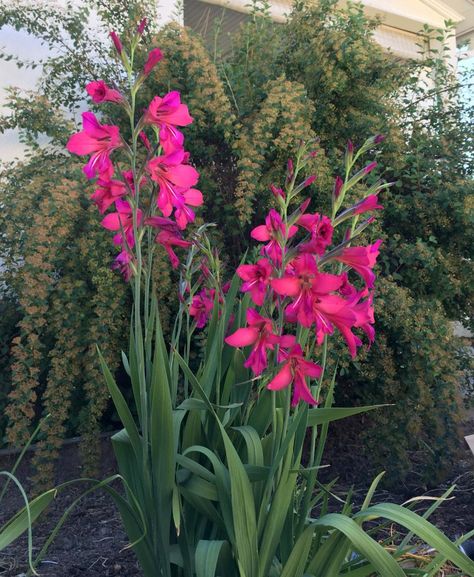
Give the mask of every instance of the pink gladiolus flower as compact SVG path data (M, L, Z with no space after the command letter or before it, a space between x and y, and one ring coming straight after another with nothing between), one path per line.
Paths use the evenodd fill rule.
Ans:
M301 399L311 405L317 404L306 382L306 377L313 378L319 378L322 373L322 367L312 362L308 361L304 358L302 349L299 344L296 344L288 351L281 349L279 354L280 360L283 360L283 366L277 374L267 386L268 390L280 390L289 386L294 382L294 387L291 404L295 407Z
M310 232L311 236L311 240L309 242L305 243L300 246L300 251L313 253L322 256L325 251L327 246L332 242L333 228L329 217L317 213L315 214L303 214L299 219L297 223Z
M110 36L113 42L118 54L120 55L122 54L123 48L121 41L119 37L115 31L111 31L113 32L110 32Z
M115 203L118 212L108 214L101 222L102 226L108 230L115 231L120 231L113 239L115 244L120 245L126 241L126 243L129 248L133 248L135 241L133 227L133 214L132 209L129 203L121 199L117 199ZM137 214L137 226L141 225L142 212L139 208Z
M86 90L92 99L95 103L110 102L120 103L124 100L120 92L116 90L111 88L102 80L92 81L86 85Z
M357 349L362 343L360 339L352 333L352 329L356 324L357 320L357 316L353 309L355 301L348 300L336 295L325 294L315 298L313 302L313 312L316 325L317 344L322 344L325 335L334 333L334 326L341 332L348 346L350 354L354 358L356 355Z
M144 74L148 76L158 62L162 61L163 55L159 47L151 50L149 54L143 70Z
M133 275L133 270L132 266L133 258L126 250L122 250L119 254L115 259L111 267L112 269L117 270L122 274L125 281L128 282Z
M339 294L346 297L352 297L358 293L357 288L349 282L347 272L344 272L340 275L343 280L341 285L338 290Z
M354 206L354 214L362 214L370 211L383 209L383 206L378 204L378 197L375 193L371 195L369 195Z
M127 189L125 184L123 181L115 179L110 179L107 174L100 175L96 183L98 187L91 196L91 198L97 206L101 215L119 198L127 194Z
M252 300L256 305L261 306L263 305L267 288L270 284L270 280L273 268L269 260L262 257L255 265L242 265L237 268L236 273L244 282L241 287L241 292L250 292Z
M192 123L193 119L189 114L188 107L181 103L179 91L171 91L163 97L155 96L151 102L145 114L145 121L149 124L155 124L159 126L167 125L176 126L185 126Z
M366 300L358 303L353 306L353 310L356 315L356 320L355 327L360 328L364 331L369 341L369 346L375 341L375 330L373 326L375 320L374 316L373 297L373 293L370 293L369 298Z
M288 296L293 298L292 302L285 308L285 318L291 322L297 322L306 327L310 327L315 320L314 305L314 301L321 295L325 295L331 292L338 290L344 280L340 276L319 272L314 257L309 254L302 254L292 261L287 269L287 275L281 278L272 280L271 285L275 292L282 296Z
M184 151L180 149L170 154L156 157L149 161L147 168L151 177L159 186L159 192L157 200L157 204L165 217L169 217L174 207L182 210L183 204L183 195L181 191L189 189L197 183L200 174L191 166L183 164L184 158ZM195 200L199 201L196 195ZM202 198L199 204L202 204Z
M172 91L163 97L156 96L151 102L145 114L145 122L149 124L154 124L160 127L160 143L166 153L170 153L174 150L183 146L184 136L180 131L176 129L176 126L186 126L192 123L193 119L189 114L188 107L180 102L180 93L176 91Z
M182 230L186 229L187 224L195 220L195 212L188 207L191 206L201 206L203 203L203 197L201 191L191 188L182 192L178 189L175 189L175 194L174 201L175 211L174 216L178 226Z
M313 256L309 254L302 254L291 262L287 270L287 276L272 280L271 284L275 292L280 295L292 297L292 302L285 308L285 319L291 322L297 322L308 328L315 324L318 345L321 344L326 334L332 334L335 327L339 330L345 339L351 355L355 356L357 347L363 343L352 333L351 328L357 325L357 316L353 309L356 302L354 298L347 300L335 294L329 294L340 290L345 280L344 276L325 273L319 273Z
M273 324L271 319L263 317L258 314L256 310L248 308L246 316L248 327L239 329L234 333L226 338L225 341L228 345L235 347L244 347L253 345L251 353L245 362L244 366L251 369L256 376L260 375L264 371L268 364L267 357L267 350L274 350L274 345L280 341L279 337L273 333Z
M265 220L265 225L260 225L254 228L251 232L251 237L256 240L262 242L270 241L263 248L261 252L266 254L275 264L280 265L282 260L282 250L281 245L286 234L288 239L294 236L298 230L296 226L291 226L287 231L279 213L275 210L271 209Z
M213 310L215 297L215 290L205 288L193 297L189 312L190 316L195 317L196 325L197 328L203 328L206 324Z
M167 252L170 259L171 264L173 268L177 268L179 265L179 260L172 247L175 246L183 248L188 248L192 243L183 239L182 233L175 222L170 219L155 216L145 220L145 224L161 229L155 237L155 241L163 246Z
M88 178L92 178L98 173L104 173L111 169L112 164L109 156L112 151L122 146L122 140L117 126L101 125L92 112L86 112L82 114L84 130L71 136L67 144L67 148L70 152L81 156L91 154L90 160L85 166L83 170Z
M337 260L353 268L364 280L368 288L374 287L375 275L372 269L375 266L376 260L379 254L379 247L383 240L377 240L374 244L363 247L347 247L343 249L340 255L333 257Z

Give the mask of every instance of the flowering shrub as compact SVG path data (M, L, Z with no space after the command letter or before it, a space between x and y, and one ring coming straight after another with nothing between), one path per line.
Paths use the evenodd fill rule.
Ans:
M83 113L83 130L69 138L68 151L89 158L83 170L88 179L97 178L92 198L104 216L101 225L112 233L118 252L113 265L132 286L134 298L128 355L123 354L123 363L130 378L138 419L134 418L101 355L101 363L106 381L124 428L112 441L127 492L125 501L118 501L125 526L146 575L235 575L250 577L320 575L331 577L354 570L359 574L405 575L397 561L408 541L399 544L392 555L360 528L364 520L382 518L403 524L442 551L436 562L448 557L470 572L473 566L440 532L406 508L388 504L369 506L378 478L359 512L352 514L349 501L341 514L326 513L327 497L315 490L329 422L376 407L338 408L331 407L337 371L327 376L326 361L330 337L339 332L354 358L365 334L369 346L374 340L374 268L382 241L365 246L353 245L382 208L376 195L387 185L377 180L358 203L346 206L346 194L375 168L375 161L354 172L361 157L380 142L381 136L370 138L356 151L350 142L345 155L345 178L335 178L330 216L309 211L310 199L294 207L296 197L313 184L316 176L300 177L315 152L311 141L301 144L295 158L288 161L284 186L272 186L276 206L250 235L260 246L252 264L241 264L230 282L224 283L221 263L208 238L206 224L188 234L204 196L196 187L200 177L185 149L181 129L194 121L177 91L154 97L137 121L136 94L163 55L157 48L151 51L141 72L134 74L134 54L146 24L141 21L127 51L116 33L110 34L129 80L130 99L102 81L91 82L86 89L95 101L109 101L123 107L130 120L131 143L126 142L116 126L101 123L92 113ZM179 305L169 349L165 344L150 272L156 243L166 248L172 267L180 270ZM206 327L207 335L200 365L192 370L193 333ZM309 428L312 444L303 464L303 442ZM316 504L322 504L321 517L311 516Z

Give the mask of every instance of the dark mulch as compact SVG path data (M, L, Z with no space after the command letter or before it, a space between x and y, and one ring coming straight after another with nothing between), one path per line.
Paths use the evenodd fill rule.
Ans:
M110 497L102 491L95 491L85 497L73 511L48 551L39 568L40 573L46 577L140 577L141 573L131 550L126 549L127 539L122 527L119 515ZM402 503L411 497L418 496L422 493L437 497L453 483L457 486L453 494L454 499L441 505L430 520L453 539L474 528L474 458L466 446L457 465L443 484L435 490L427 491L415 484L400 486L396 491L378 490L373 501ZM337 495L342 496L354 482L358 488L354 495L356 503L362 502L368 480L364 471L365 463L358 458L357 446L353 445L342 454L340 449L331 449L324 461L332 463L329 479L339 475L340 480L335 488ZM69 504L82 493L83 487L74 487L57 497L51 507L47 519L35 525L33 534L36 553ZM26 538L24 537L0 553L0 577L21 577L26 570ZM68 445L63 449L59 465L57 483L82 476L76 445ZM1 504L0 522L4 521L23 505L17 491L11 489ZM105 439L103 443L103 458L101 464L100 479L117 471L109 440ZM29 467L27 457L18 472L20 479L28 489ZM0 469L9 469L13 462L12 458L3 457L0 461ZM474 429L474 422L470 421L467 433ZM428 505L421 505L415 509L421 512Z
M474 456L462 438L457 463L446 474L446 478L440 483L422 481L424 475L422 460L416 452L411 453L411 469L404 482L388 489L383 489L383 480L375 493L372 503L390 502L401 504L414 497L426 496L431 497L440 497L446 490L455 485L454 490L447 501L441 505L428 519L453 540L474 529ZM353 500L356 505L362 504L371 481L379 472L371 468L370 458L363 454L357 441L357 417L346 420L352 424L342 434L329 435L324 462L330 463L330 467L321 471L320 480L326 482L338 477L334 490L339 497L344 498L351 489L353 490ZM474 411L471 410L466 420L460 427L460 437L474 433ZM432 505L433 501L426 500L416 504L413 510L421 514Z
M85 496L73 510L53 543L48 550L38 570L41 575L47 577L138 577L142 575L133 552L129 549L124 549L128 542L117 510L111 498L103 491L97 490ZM84 491L85 485L70 488L59 495L51 505L46 520L35 524L33 534L35 549L32 554L38 551L68 506ZM27 538L23 537L0 553L0 577L21 577L26 570ZM58 469L57 483L81 477L77 445L68 445L63 448ZM104 440L103 445L100 478L106 478L117 471L109 440ZM22 506L22 502L16 491L10 490L1 505L0 520L3 521ZM29 469L27 458L18 473L20 480L28 486ZM11 466L13 459L2 458L0 468L5 469ZM119 489L119 485L115 483L115 488Z

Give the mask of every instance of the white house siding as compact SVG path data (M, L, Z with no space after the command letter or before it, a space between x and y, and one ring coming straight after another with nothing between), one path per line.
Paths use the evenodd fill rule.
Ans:
M376 38L384 48L389 48L401 57L418 57L417 35L426 23L433 28L444 28L446 20L450 20L456 25L459 36L465 39L474 34L474 0L362 0L368 15L379 17L383 22L376 34ZM218 15L221 20L221 28L227 33L232 32L233 20L237 24L244 18L239 14L245 14L249 11L248 0L184 0L184 23L202 33L205 22L205 35L209 30L212 20L209 15ZM292 0L270 0L269 11L275 22L284 22L286 16L291 10ZM456 66L456 37L448 41L449 49L447 57L452 65ZM346 4L348 0L340 0L340 5Z
M420 38L418 34L389 26L387 25L381 25L376 29L374 36L375 40L385 49L390 50L404 58L416 59L421 58L420 49Z

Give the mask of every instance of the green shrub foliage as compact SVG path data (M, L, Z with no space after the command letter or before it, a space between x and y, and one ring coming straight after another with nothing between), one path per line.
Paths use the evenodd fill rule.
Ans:
M459 348L452 336L452 329L439 303L413 297L408 289L397 284L388 276L378 283L376 310L378 322L378 336L373 346L360 361L343 368L338 391L339 403L386 403L390 406L380 411L375 419L363 418L354 429L342 431L341 440L347 441L357 430L366 460L375 470L386 469L390 481L397 482L411 472L410 481L434 486L441 480L456 457L459 436L458 429L460 399L459 390L460 374L455 359Z
M381 49L371 37L378 22L367 18L359 5L337 8L335 0L296 4L286 24L272 24L265 4L254 3L248 22L232 37L232 49L223 55L208 49L190 30L171 24L157 31L154 3L141 0L69 6L67 13L52 7L34 9L1 0L0 24L28 31L56 50L61 43L68 46L46 61L37 91L27 94L11 89L8 114L0 119L0 131L17 128L30 153L22 163L3 167L0 184L4 210L0 218L3 263L2 307L10 312L1 318L12 347L9 359L3 354L8 342L2 340L2 401L8 391L9 441L23 443L39 413L51 412L37 459L42 480L52 476L54 459L63 436L76 431L87 434L86 452L97 453L92 442L108 399L98 374L95 343L99 343L109 363L115 361L128 338L124 313L129 295L109 266L113 256L102 235L77 166L64 155L64 146L84 94L84 84L94 78L115 77L118 89L122 80L110 68L109 47L85 23L95 5L103 32L113 28L121 35L127 21L147 14L152 21L147 32L166 57L155 69L141 108L155 94L178 88L196 121L186 130L193 161L202 173L200 184L206 196L206 220L217 222L215 237L225 259L232 261L248 244L248 231L274 201L268 185L282 183L281 168L303 138L317 137L321 140L310 170L319 176L311 191L319 206L330 197L334 174L341 170L343 151L348 138L358 145L369 135L382 133L387 136L374 176L396 183L380 197L386 209L379 219L378 234L392 239L383 246L381 271L385 277L378 292L378 341L362 359L344 366L337 395L347 404L396 403L393 407L367 418L359 435L375 466L389 469L392 480L403 479L410 467L410 451L419 450L425 477L444 470L455 454L458 441L460 358L448 320L466 320L472 307L472 179L472 116L456 97L460 85L442 62L442 52L427 48L421 61L403 62ZM156 271L164 312L173 310L169 269L163 260ZM435 85L420 85L419 77L434 77ZM108 105L104 114L115 123L113 105ZM426 28L420 38L428 39L439 34ZM38 136L48 136L48 145L38 145Z

